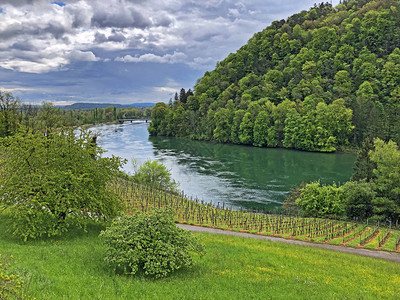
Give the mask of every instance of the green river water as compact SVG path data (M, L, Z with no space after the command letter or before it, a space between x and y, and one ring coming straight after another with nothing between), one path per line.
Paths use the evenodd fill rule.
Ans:
M319 180L323 183L343 183L349 179L354 167L355 155L338 153L330 154L303 152L293 150L261 148L224 144L220 144L165 137L149 137L146 123L134 124L129 123L114 125L101 125L90 128L99 136L99 142L103 149L107 150L106 155L116 155L130 160L124 168L127 173L133 173L132 158L143 162L147 159L155 159L165 164L171 172L173 178L180 183L180 187L186 194L208 202L226 204L236 209L261 209L270 210L279 209L291 188L301 183Z

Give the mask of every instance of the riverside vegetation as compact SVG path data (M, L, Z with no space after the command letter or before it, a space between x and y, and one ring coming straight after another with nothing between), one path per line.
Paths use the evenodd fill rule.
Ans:
M103 261L107 248L97 236L114 216L97 210L96 205L101 198L92 201L92 197L102 190L82 194L81 188L96 188L95 182L100 179L105 193L114 193L115 213L151 212L156 208L171 208L174 212L176 221L255 232L318 241L356 241L372 236L371 229L347 222L310 218L271 216L253 213L228 210L224 207L214 207L186 199L174 190L175 185L164 168L147 163L138 168L142 175L136 174L133 179L117 171L118 159L112 158L103 160L99 155L101 151L89 135L77 137L68 131L49 127L46 131L34 133L27 129L1 140L2 144L1 179L2 187L11 190L11 184L19 188L12 193L5 192L2 197L1 236L0 253L9 256L13 255L12 265L3 272L12 281L6 281L6 296L27 297L65 297L90 298L102 295L116 297L132 293L132 286L148 298L167 293L169 298L184 297L176 287L191 281L199 297L211 296L209 288L222 297L230 294L228 286L236 286L235 295L252 293L256 297L266 293L273 295L283 295L281 289L287 289L287 296L293 296L294 289L306 297L352 295L359 297L395 297L399 292L395 289L398 270L397 265L360 258L355 261L344 254L328 254L332 263L320 261L324 266L328 265L329 281L326 276L316 275L321 266L305 270L299 262L299 258L315 262L314 255L321 256L319 250L306 250L293 246L278 246L255 241L250 242L235 238L213 237L197 234L209 253L201 260L194 256L195 265L191 274L186 268L174 273L157 288L145 274L141 272L133 279L111 273L104 265ZM343 273L340 262L350 259L353 269L365 269L365 264L374 269L374 281L367 277L362 280L352 281L346 286L341 285ZM377 247L395 250L399 232L392 229L390 237L378 227L377 238L386 241ZM149 185L149 178L156 178L170 189L166 191ZM23 173L27 186L20 186L12 173ZM110 175L103 177L92 171L92 166L106 164L96 170ZM42 185L28 186L40 176L49 180L43 180ZM31 222L20 222L11 213L16 213ZM25 167L17 170L13 167L20 160L24 161ZM386 287L388 274L393 274L393 285ZM80 169L77 162L84 157L86 162ZM59 189L59 198L49 197ZM106 205L103 209L114 202L104 199ZM24 235L24 225L28 228L29 235ZM150 289L151 293L144 291L142 284ZM18 229L11 236L10 228ZM370 247L377 248L375 239ZM22 244L18 236L27 239ZM274 256L266 260L266 253ZM220 294L220 284L225 294ZM249 248L255 253L249 256ZM41 226L31 226L38 222ZM276 251L285 251L278 255ZM17 221L11 226L13 219Z
M236 286L235 295L280 295L284 295L280 289L286 289L289 297L294 295L294 289L306 297L353 295L357 297L394 297L399 294L394 285L386 286L387 275L392 273L395 284L398 271L397 265L360 258L355 260L343 254L327 254L332 262L320 261L327 269L330 280L324 275L316 275L320 267L304 269L298 258L316 262L314 256L321 256L319 250L306 250L293 246L280 246L235 238L215 237L197 234L209 253L201 260L194 256L196 264L190 273L186 268L172 274L169 279L156 286L142 271L133 279L111 273L102 262L107 249L98 236L113 217L96 210L96 201L92 201L93 194L81 194L80 188L95 187L94 183L101 180L105 193L116 193L111 199L117 199L115 213L151 212L156 208L170 207L174 212L176 221L220 227L240 230L293 237L318 241L350 239L353 234L357 241L362 231L363 239L371 234L368 228L360 228L347 222L308 218L272 216L229 210L224 207L213 207L187 199L176 192L175 185L164 168L147 162L137 169L143 174L136 174L133 179L118 172L115 166L121 163L115 158L103 160L99 155L101 151L90 136L84 134L78 137L65 130L49 127L44 131L33 132L26 129L2 139L1 165L2 175L9 172L10 176L0 176L2 185L11 191L9 183L20 188L21 195L4 193L2 198L1 235L0 252L8 257L13 256L12 265L2 272L6 295L13 297L66 297L89 298L107 295L111 298L131 294L133 286L137 297L145 295L149 298L167 293L169 298L184 297L183 291L175 288L190 281L195 289L195 297L224 297L232 294L232 285ZM342 261L350 259L353 269L365 269L365 264L374 270L374 281L367 277L342 287L343 269L338 267ZM379 232L378 237L386 241L379 246L394 250L398 231L393 231L389 239L384 232ZM25 172L27 187L19 186L12 172ZM110 181L108 175L101 179L91 168L99 164L106 164L97 171L112 174L114 179ZM25 216L32 222L17 222L9 226L13 219L12 211ZM157 178L168 190L160 190L160 185L150 186L151 178ZM35 183L38 175L50 179L29 188L29 183ZM26 168L15 169L16 162L22 160L26 163ZM59 198L45 197L55 192L54 188L60 189ZM76 162L84 158L86 162L81 169ZM34 234L24 235L24 225ZM22 244L18 236L27 239ZM39 221L42 226L31 226ZM10 228L18 229L11 235ZM75 181L87 183L73 185ZM53 184L62 180L62 185ZM31 172L32 167L39 173ZM247 254L250 248L253 254ZM266 259L268 252L271 257Z

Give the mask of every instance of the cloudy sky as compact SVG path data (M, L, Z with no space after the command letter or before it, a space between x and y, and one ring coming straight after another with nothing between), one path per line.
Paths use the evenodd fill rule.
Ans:
M208 70L212 70L216 63L245 44L252 35L270 25L272 21L286 18L294 13L312 7L316 0L199 0L74 0L66 1L30 0L0 0L0 91L10 91L24 102L33 103L48 101L58 104L81 102L131 103L168 101L181 87L192 88L196 81ZM333 0L332 4L337 5L340 0Z

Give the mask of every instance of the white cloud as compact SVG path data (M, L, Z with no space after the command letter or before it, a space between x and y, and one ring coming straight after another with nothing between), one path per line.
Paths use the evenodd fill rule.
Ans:
M21 72L36 73L40 73L47 72L59 69L63 66L69 62L64 58L60 57L58 58L49 59L43 58L36 61L30 61L19 59L15 59L7 61L1 61L0 66L6 69Z
M68 54L68 58L72 61L98 61L99 59L90 51L86 51L74 50Z
M65 106L70 105L76 103L76 101L67 101L59 100L56 100L52 101L47 101L53 105L60 106Z
M0 91L3 92L10 92L8 93L20 92L25 91L23 92L29 91L33 91L37 90L34 88L18 87L8 87L0 86Z
M240 15L240 14L239 10L235 8L231 8L230 10L229 8L229 15L230 15L234 17L239 17Z
M165 87L154 87L154 91L161 93L164 93L173 94L178 91L179 88Z
M135 56L127 55L123 57L116 57L115 61L127 63L142 63L146 62L155 63L167 63L171 64L184 62L187 56L184 53L175 51L173 54L166 54L162 56L158 56L154 54L150 53L144 54L139 56Z

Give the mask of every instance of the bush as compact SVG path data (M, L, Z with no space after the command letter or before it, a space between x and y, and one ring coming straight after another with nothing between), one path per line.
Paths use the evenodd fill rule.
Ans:
M318 182L313 182L306 185L306 187L302 189L300 197L296 200L296 204L300 207L304 216L321 217L326 217L339 216L344 213L344 197L342 188L335 185L322 185Z
M138 213L131 216L125 216L115 220L107 229L100 234L103 238L108 248L105 258L106 263L116 271L125 274L136 274L139 270L143 270L146 275L157 278L166 277L169 273L182 268L192 266L193 262L192 253L198 253L201 257L205 253L203 245L196 240L190 232L177 227L170 212L166 211L157 211L151 215Z

